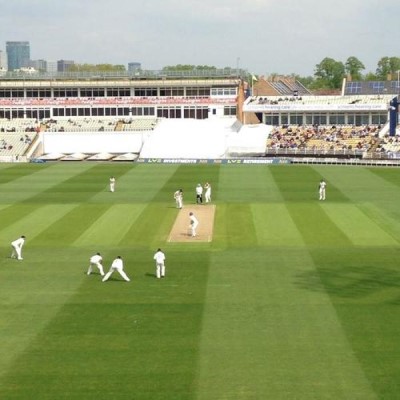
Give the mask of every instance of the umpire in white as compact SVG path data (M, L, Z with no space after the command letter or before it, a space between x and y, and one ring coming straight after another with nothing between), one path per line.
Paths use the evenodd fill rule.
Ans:
M165 259L166 259L165 255L159 247L156 253L155 253L153 258L156 262L156 277L159 278L164 278L165 276Z

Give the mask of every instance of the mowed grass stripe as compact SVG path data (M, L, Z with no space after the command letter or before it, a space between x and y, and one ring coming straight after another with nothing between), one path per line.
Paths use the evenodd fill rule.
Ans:
M299 249L257 249L252 248L213 253L209 273L201 338L197 392L196 400L223 399L266 399L283 400L295 398L301 400L330 398L341 399L377 399L351 348L327 293L306 290L295 283L299 272L314 271L315 266L307 251Z
M166 207L165 205L157 203L151 203L141 210L141 214L137 215L131 226L123 238L119 241L120 246L129 247L135 246L154 247L154 246L159 247L166 242L178 210L173 207Z
M275 184L272 180L268 165L238 165L232 164L220 166L218 190L214 199L218 202L224 202L228 203L239 202L247 202L251 203L258 202L275 202L283 200L280 193L274 189Z
M0 224L1 222L0 229L2 230L13 224L17 221L24 218L37 208L38 208L38 205L10 204L12 205L6 204L1 206L0 213Z
M288 203L287 206L289 212L293 220L302 236L304 241L307 246L330 246L334 247L341 246L348 246L352 244L350 240L336 224L335 221L330 218L316 200L314 203Z
M108 247L113 246L117 246L125 236L145 207L145 204L117 204L112 206L107 210L85 231L75 240L74 245L83 247L104 246Z
M399 173L398 169L376 168L371 168L368 170L380 178L394 185L399 189L400 187L400 180Z
M76 202L76 203L86 201L99 192L105 190L109 182L110 172L123 173L126 168L121 167L117 170L115 166L111 168L110 164L90 164L90 168L81 168L75 167L75 174L63 180L32 197L26 200L33 203L38 202L42 202L63 203L67 202L71 203ZM48 179L53 179L51 175ZM71 169L67 168L68 172Z
M368 202L357 205L362 211L366 215L385 231L385 232L393 237L396 241L400 243L400 220L395 216L386 208L382 209L375 204ZM393 205L393 210L397 206Z
M171 250L167 252L169 263L166 280L158 280L148 271L154 272L153 252L141 249L126 257L127 270L132 278L132 283L112 281L103 284L96 275L84 277L82 285L39 334L9 368L0 385L0 398L26 398L34 391L37 398L78 399L86 398L107 399L128 399L132 398L144 400L180 399L192 399L196 362L205 288L208 273L209 257L207 253L195 251L187 252ZM65 268L67 282L71 280L79 281L73 268ZM82 249L76 248L71 263L76 263L77 256L81 257ZM118 373L110 372L110 366L117 368ZM197 265L192 265L194 258Z
M349 200L354 203L373 202L377 202L381 204L387 205L394 202L397 203L396 199L400 200L397 187L387 180L386 180L378 173L374 173L374 170L370 169L348 166L314 166L313 168L326 179L328 183L326 192L327 194L327 201L338 201L337 193L331 191L331 185L334 185L342 193L344 193ZM393 172L399 172L396 168Z
M323 177L327 183L330 202L331 201L347 202L348 199L345 193L340 191L336 186L334 181L331 181L323 175L322 171L317 170L310 166L303 166L285 165L283 166L271 166L270 169L271 173L274 178L277 187L283 199L287 202L310 202L319 198L319 182Z
M253 215L249 204L242 204L234 203L232 204L218 204L215 217L215 227L214 236L215 246L235 246L242 247L256 245L257 239L255 227L253 219Z
M34 164L24 163L22 164L2 164L0 170L0 192L1 190L1 185L5 184L14 180L34 174L38 171L46 168L50 165L38 165L34 166Z
M10 242L21 236L23 233L27 238L27 243L31 244L33 239L44 230L61 218L73 208L76 207L73 205L45 205L41 207L37 206L22 207L31 211L20 218L13 223L8 225L0 230L0 242ZM14 208L21 208L18 206L14 206Z
M14 385L20 372L11 366L19 357L24 356L38 335L43 335L40 341L45 349L50 338L45 333L50 322L57 315L60 310L76 292L87 276L83 273L86 269L88 256L86 251L82 252L79 248L70 249L65 245L58 247L49 246L45 248L33 246L28 237L24 255L24 261L7 260L2 266L0 273L2 288L0 296L1 302L0 335L2 354L0 358L0 374L2 378L0 386L0 398L26 398L27 394L21 394L21 389L24 385ZM58 380L63 378L50 373L46 376L37 377L38 381L44 380L40 386L45 387L54 377ZM41 371L46 362L42 357L40 363L35 367L35 371ZM37 395L37 387L31 391L39 398L46 398L47 394ZM11 371L12 377L4 387L4 379ZM11 389L8 393L4 394L6 387Z
M356 205L344 204L335 204L323 203L321 206L325 212L341 231L343 231L353 244L357 246L395 246L399 244L393 237L388 234L362 212Z
M37 245L57 247L60 246L67 246L73 243L85 231L107 211L110 205L106 204L86 204L84 203L77 206L70 211L59 220L54 223L41 233L34 239L32 244Z
M57 163L41 168L41 165L34 166L35 173L27 175L24 174L24 168L20 167L23 176L18 176L15 172L15 178L7 183L0 185L0 202L6 203L29 202L29 199L36 199L39 203L42 199L44 203L49 202L49 200L46 196L37 198L36 197L39 193L43 192L76 175L87 169L93 168L93 165L89 163L78 163L66 166L64 163Z
M292 219L284 204L271 203L267 204L251 204L251 208L257 239L258 246L280 246L284 247L289 246L304 246L304 242L302 237Z
M128 164L122 164L123 168L118 175L112 168L106 172L116 177L116 188L114 193L109 193L109 175L103 173L99 178L104 186L104 189L93 196L90 200L92 202L109 202L125 204L130 203L144 203L152 201L155 196L159 193L160 189L176 170L177 166L173 165L146 165L130 163ZM173 197L170 192L168 201Z

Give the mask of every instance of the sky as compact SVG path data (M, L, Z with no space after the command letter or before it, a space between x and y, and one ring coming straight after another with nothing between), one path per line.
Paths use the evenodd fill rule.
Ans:
M348 57L355 56L366 66L364 73L375 72L379 60L383 57L400 57L399 32L400 1L361 0L129 0L0 0L0 50L5 51L5 41L30 41L31 59L59 60L64 59L82 63L98 64L102 63L121 64L127 66L128 62L140 62L143 69L154 70L176 64L208 65L220 68L228 67L244 69L256 75L285 74L297 74L303 76L313 76L317 64L327 57L345 63Z

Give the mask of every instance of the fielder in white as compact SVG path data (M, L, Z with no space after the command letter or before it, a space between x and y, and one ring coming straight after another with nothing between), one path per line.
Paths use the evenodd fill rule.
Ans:
M199 222L193 213L194 212L190 212L189 215L190 223L189 228L191 232L191 236L194 237L196 236L196 229L199 223Z
M153 258L156 262L156 274L157 278L164 278L165 276L165 259L166 259L165 255L159 247L156 253L155 253Z
M11 258L17 258L17 260L23 260L22 255L22 248L25 242L25 237L23 234L21 237L11 242L12 250Z
M104 272L102 264L102 258L100 254L101 253L97 253L91 257L90 260L89 269L88 267L87 275L90 275L94 266L98 268L100 272L101 275L104 276Z
M119 273L125 281L129 282L130 280L128 276L126 274L123 269L123 261L120 255L112 262L112 264L109 271L107 273L102 280L104 282L108 280L113 273L114 271L118 271Z
M205 202L207 203L211 202L211 186L208 182L204 185L205 193Z
M110 192L114 192L115 190L115 186L116 180L114 176L111 176L109 180L109 182Z
M326 196L326 182L322 179L319 184L319 200L325 200Z
M176 207L180 209L182 209L183 205L183 191L181 188L174 193L174 198L176 203Z

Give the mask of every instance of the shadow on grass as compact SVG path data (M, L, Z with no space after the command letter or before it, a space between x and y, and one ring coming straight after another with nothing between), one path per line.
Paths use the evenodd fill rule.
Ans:
M331 295L346 298L360 298L390 288L400 288L400 271L373 266L354 267L350 267L325 268L321 268L315 271L309 271L296 275L295 283L299 288L320 292L325 292ZM396 303L400 305L400 297Z

